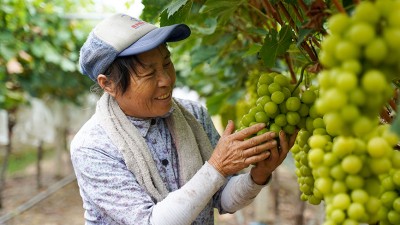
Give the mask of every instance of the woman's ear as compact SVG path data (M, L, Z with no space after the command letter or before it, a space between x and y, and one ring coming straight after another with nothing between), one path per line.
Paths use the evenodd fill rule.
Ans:
M115 97L116 93L115 85L114 84L106 75L102 74L99 74L97 78L97 82L102 89L113 97Z

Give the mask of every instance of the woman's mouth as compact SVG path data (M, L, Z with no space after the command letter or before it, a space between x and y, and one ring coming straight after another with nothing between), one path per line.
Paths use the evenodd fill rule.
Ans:
M168 98L169 98L171 93L167 93L163 95L156 98L158 100L164 100Z

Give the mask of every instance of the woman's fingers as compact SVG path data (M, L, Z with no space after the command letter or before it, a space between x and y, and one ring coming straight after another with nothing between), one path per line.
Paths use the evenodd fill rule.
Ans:
M216 148L209 161L218 171L225 176L235 173L245 168L251 164L255 164L263 161L263 163L259 170L273 170L277 165L281 163L286 156L291 145L283 131L279 133L280 141L279 145L274 138L278 135L273 132L269 132L259 135L255 135L266 126L264 123L259 123L239 131L235 132L235 126L233 121L229 121L218 143ZM279 146L283 148L279 151Z
M250 164L248 165L253 164L254 164L264 160L270 157L271 156L271 152L269 151L264 151L256 155L251 156L247 158L246 157L245 163Z
M276 148L277 144L276 140L272 139L272 140L265 142L260 143L262 144L256 145L247 149L242 152L244 153L243 156L246 157L250 157L254 155L257 155L263 152L273 148Z
M289 142L286 137L286 136L285 132L281 131L279 132L280 140L280 146L281 146L279 154L280 154L279 157L281 163L286 157L290 149Z
M240 162L247 164L255 163L264 160L269 157L272 153L268 149L276 148L277 144L276 140L270 140L272 141L261 143L263 144L257 145L248 149L242 150L237 150L240 151L236 154L240 156L239 157L238 159L234 161L235 163Z
M252 126L248 127L233 134L232 133L232 138L236 140L240 140L240 141L244 140L248 138L252 135L256 134L256 133L264 128L265 128L266 124L264 123L259 123Z
M241 147L245 149L262 144L262 143L273 140L276 136L275 132L266 132L268 133L261 134L246 140L241 143Z
M281 130L279 133L280 143L281 150L287 150L289 148L289 144L287 140L285 132Z
M231 120L229 120L227 125L222 135L222 136L226 136L230 135L234 132L235 128L234 122Z

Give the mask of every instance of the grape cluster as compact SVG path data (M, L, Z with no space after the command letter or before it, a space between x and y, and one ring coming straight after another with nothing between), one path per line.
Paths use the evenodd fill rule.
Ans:
M393 157L395 152L391 146L395 145L398 141L398 137L389 131L389 125L379 125L372 132L362 138L351 136L338 136L330 140L328 135L314 135L309 138L310 150L308 154L309 164L312 169L312 173L315 179L314 186L321 194L325 202L326 210L326 219L324 225L335 224L352 224L367 223L371 224L381 220L382 213L381 204L381 178L389 173L394 164Z
M297 127L302 127L306 125L306 119L309 114L309 105L314 102L316 97L313 91L305 92L300 98L299 89L294 85L290 84L290 79L284 75L276 72L272 72L270 73L265 73L260 76L257 83L257 95L258 97L255 104L250 109L248 113L244 114L240 121L240 126L239 130L250 126L256 123L267 123L267 127L260 131L257 135L270 131L278 132L281 130L288 134L293 134Z
M320 96L316 103L318 112L323 114L328 133L334 136L341 135L354 135L358 137L362 137L372 130L377 125L377 116L385 103L393 96L393 88L390 83L399 70L399 62L396 56L400 56L400 42L393 43L391 33L400 33L400 23L396 19L400 13L400 1L388 0L379 0L375 2L365 1L358 4L351 16L343 13L334 15L327 21L330 33L321 43L320 61L326 69L318 75L318 82L320 86ZM397 60L387 60L393 57ZM391 10L388 6L392 6Z
M399 192L396 185L386 191L381 188L382 181L390 179L394 182L393 174L398 174L394 170L396 161L392 160L399 154L392 148L398 143L398 137L390 132L388 125L379 125L379 114L385 104L393 95L393 88L391 83L399 71L400 42L394 40L400 37L400 1L394 0L360 1L350 16L344 13L333 15L328 21L329 34L321 43L320 61L325 69L318 75L319 95L315 103L318 114L322 116L327 135L315 134L309 137L308 164L314 179L314 192L321 195L326 207L326 219L323 225L371 223L392 224L400 224L400 214L394 206L394 199L397 199Z
M303 201L307 201L311 204L316 205L320 204L323 197L318 189L314 188L315 179L315 175L311 167L309 159L309 152L310 150L309 139L318 135L324 136L327 140L331 140L331 136L327 134L325 129L325 125L322 118L316 111L315 104L310 105L309 115L306 119L306 124L304 128L300 129L294 144L292 148L291 147L291 152L295 161L296 172L297 179L301 193L301 198ZM308 90L316 90L316 87L312 87ZM317 91L314 91L314 92L317 97Z
M385 174L380 177L382 190L380 195L381 205L379 215L380 224L385 225L396 224L400 224L400 151L394 151L392 158L392 162L393 168L391 168L389 173Z
M374 1L363 1L358 4L349 17L346 13L335 14L328 20L329 34L324 40L321 46L323 50L319 55L320 61L326 68L341 67L354 73L359 73L362 69L371 68L377 68L385 73L388 78L394 78L399 70L400 42L399 44L400 32L400 2L397 0L378 0Z
M318 189L314 187L315 183L316 173L317 172L312 170L309 159L310 146L308 145L308 141L310 137L320 137L311 133L305 129L301 129L299 132L294 145L291 149L295 163L296 168L295 173L296 173L297 179L301 193L301 200L310 202L309 203L317 206L323 199L323 195Z
M246 91L245 96L237 102L236 106L236 116L240 119L243 115L248 113L251 107L256 104L256 101L258 97L257 94L257 85L259 77L266 72L262 72L257 69L253 69L248 71L247 78L245 83L245 87Z

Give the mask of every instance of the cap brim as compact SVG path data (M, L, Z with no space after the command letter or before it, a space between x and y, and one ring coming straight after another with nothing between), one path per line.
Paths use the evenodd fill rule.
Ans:
M118 54L118 57L133 55L139 54L150 50L158 46L163 43L168 42L174 42L179 41L185 39L190 36L191 32L189 27L184 24L176 24L174 25L157 28L151 31L139 39L134 43Z

